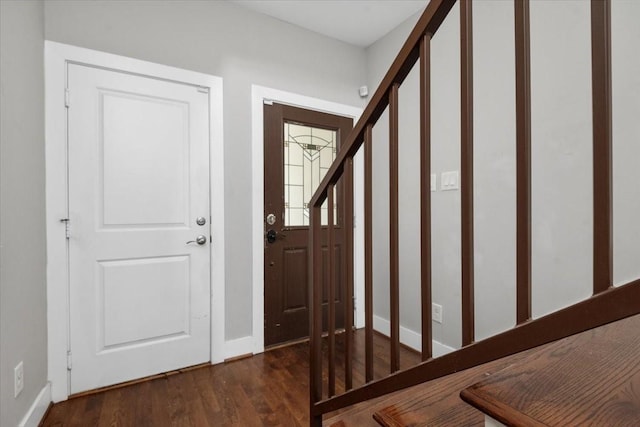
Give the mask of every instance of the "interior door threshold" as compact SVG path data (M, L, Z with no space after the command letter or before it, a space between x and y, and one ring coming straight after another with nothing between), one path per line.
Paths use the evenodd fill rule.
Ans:
M211 366L211 362L206 362L201 364L191 366L175 370L149 376L120 383L115 384L90 390L73 394L72 394L67 398L70 399L101 393L110 390L122 388L132 385L168 377L186 372Z
M306 337L275 344L265 347L265 352L268 351L297 344L303 343L309 341L309 337ZM344 328L336 329L335 335L339 335L345 332ZM323 332L322 337L325 338L328 336L328 332Z

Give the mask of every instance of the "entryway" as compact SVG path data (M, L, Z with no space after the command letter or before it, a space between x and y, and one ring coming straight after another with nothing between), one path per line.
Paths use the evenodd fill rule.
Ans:
M351 118L274 103L264 106L264 220L265 233L264 254L264 278L265 282L264 301L264 346L273 346L307 337L309 325L308 298L308 260L309 210L307 204L332 163L343 139L348 135L353 125ZM323 257L326 264L329 256L333 256L336 264L336 279L337 287L336 312L344 314L344 301L343 297L345 280L343 267L343 237L341 232L344 221L342 199L344 192L339 186L336 196L335 211L336 237L335 246L330 252L325 245ZM338 317L336 324L338 328L344 327L344 318ZM326 206L323 212L323 224L327 223L328 212Z

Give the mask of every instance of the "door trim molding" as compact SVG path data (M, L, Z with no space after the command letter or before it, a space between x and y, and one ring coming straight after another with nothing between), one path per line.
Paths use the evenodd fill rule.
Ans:
M65 237L65 225L59 220L68 216L67 153L67 112L65 106L65 91L67 80L67 64L72 62L192 85L209 89L210 164L210 194L211 214L216 220L211 223L212 242L211 247L211 325L210 350L211 364L224 361L224 337L225 325L224 302L225 280L224 239L224 186L223 109L222 78L200 73L45 40L45 132L46 188L47 283L48 365L48 378L51 383L52 400L56 402L68 399L70 389L69 372L67 368L67 353L70 347L69 322L69 271L67 241Z
M253 295L252 301L253 327L253 354L264 352L264 239L263 220L264 198L264 122L263 106L265 102L274 102L353 118L355 124L363 112L362 108L342 104L252 84L252 242L252 273ZM362 265L363 255L358 223L363 221L356 221L356 226L354 232L354 261L356 297L356 326L361 327L364 322L363 298L359 298L359 289L364 290L364 272L357 266ZM362 160L356 156L354 170L355 194L356 199L354 211L356 218L361 218L364 204L359 204L358 189L358 177L362 175Z

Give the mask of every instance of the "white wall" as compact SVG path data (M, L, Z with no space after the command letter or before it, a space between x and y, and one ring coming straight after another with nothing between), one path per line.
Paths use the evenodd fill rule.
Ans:
M45 260L44 100L43 31L44 25L42 1L1 1L0 6L0 426L17 426L47 382L47 346ZM24 364L24 391L14 400L14 368L22 360Z
M45 3L46 39L108 52L221 76L224 80L225 188L226 247L226 339L230 340L252 335L251 310L252 295L251 252L251 184L251 83L354 106L362 105L356 89L364 83L365 67L365 50L311 32L223 1L150 2L146 1L56 1Z
M592 161L590 12L588 1L531 2L531 71L532 89L533 311L538 317L589 296L592 284ZM474 1L474 145L476 336L478 340L514 326L515 320L515 98L513 8L511 1ZM612 6L614 137L614 283L621 284L640 277L640 127L640 84L637 49L640 44L640 1L614 0ZM420 333L420 315L417 300L419 284L418 171L418 82L415 68L400 90L400 186L401 326ZM440 172L459 169L460 114L459 33L459 9L457 4L432 41L432 172L437 173L440 186ZM460 195L459 191L432 193L433 300L444 306L444 324L433 323L434 339L452 347L460 346ZM388 119L385 113L374 130L374 310L377 316L388 318L388 204ZM367 49L368 85L373 88L378 84L415 23L416 15Z

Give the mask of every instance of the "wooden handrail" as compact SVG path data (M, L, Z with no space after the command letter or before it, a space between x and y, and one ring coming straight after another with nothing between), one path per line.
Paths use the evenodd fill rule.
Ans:
M369 383L360 388L318 403L312 409L312 414L320 414L330 412L366 400L371 399L475 366L591 329L623 319L640 313L640 279L621 286L607 290L579 303L524 324L435 359L424 362L406 370L400 371L383 379Z
M338 180L344 177L346 182L346 195L352 199L347 202L347 213L352 217L353 182L352 177L352 159L361 146L365 144L365 313L366 321L365 344L365 378L367 382L373 381L373 313L372 290L372 163L372 128L391 101L390 128L390 168L393 184L390 190L391 203L390 211L393 226L390 250L393 257L390 278L392 285L390 290L392 337L390 371L395 372L400 368L399 305L398 213L398 89L444 20L457 0L431 0L379 86L355 127L343 143L334 161L309 203L310 211L310 246L311 250L310 289L310 404L312 408L311 425L320 426L323 418L317 411L317 403L323 399L321 338L322 334L322 314L321 305L322 293L321 230L321 207L327 198L333 199L333 190ZM329 367L328 394L331 399L335 392L335 363L333 359L335 350L333 294L335 290L333 261L329 261L329 341ZM423 335L423 361L431 358L431 313L430 266L423 273L422 323L429 326ZM350 330L345 338L345 390L352 388ZM352 287L353 263L353 241L347 235L346 242L348 253L346 257L347 278L346 285ZM328 256L332 259L333 225L329 223ZM351 313L346 313L345 320L352 321L352 304L347 302L345 309ZM429 138L430 128L422 126L422 140ZM430 257L429 249L424 248L425 243L431 241L429 236L423 243L423 257ZM422 149L423 162L430 157L429 150ZM351 218L346 222L348 233L352 232ZM423 86L422 95L423 103L429 99ZM331 220L333 200L329 200ZM423 73L429 74L429 69L423 69ZM428 63L423 56L422 65ZM345 323L348 330L352 323ZM351 294L346 292L348 300ZM428 34L428 42L424 41Z
M353 157L363 143L365 130L368 125L374 125L387 107L388 103L388 95L392 85L396 83L401 84L405 79L418 59L419 55L419 43L424 34L435 34L457 0L431 0L380 84L351 133L343 144L334 161L309 203L310 206L320 206L326 198L328 185L336 183L341 175L344 167L344 162L347 157Z
M310 310L311 357L310 400L311 426L322 426L322 414L525 350L640 313L640 279L619 287L613 287L612 218L611 63L610 0L592 0L591 17L593 115L594 272L593 297L537 319L532 319L531 218L531 97L529 0L514 0L516 147L516 325L511 329L480 341L475 342L474 307L473 81L472 0L460 0L461 246L462 348L439 358L432 359L431 300L431 199L430 193L431 155L431 40L457 0L431 0L355 127L344 142L333 163L310 202L311 229ZM420 229L422 362L412 368L400 372L400 325L399 302L400 288L398 182L399 87L418 60L420 81ZM372 129L387 107L389 112L389 228L390 376L374 380L373 359L373 193ZM365 385L354 390L352 368L353 281L353 157L364 144L364 189ZM344 393L336 395L335 330L336 264L334 258L333 198L338 180L345 198L345 245L344 266L345 330ZM323 397L322 310L323 283L328 283L328 397ZM328 237L323 240L320 217L322 204L328 199L329 209ZM323 241L327 242L328 272L323 272L321 252Z

